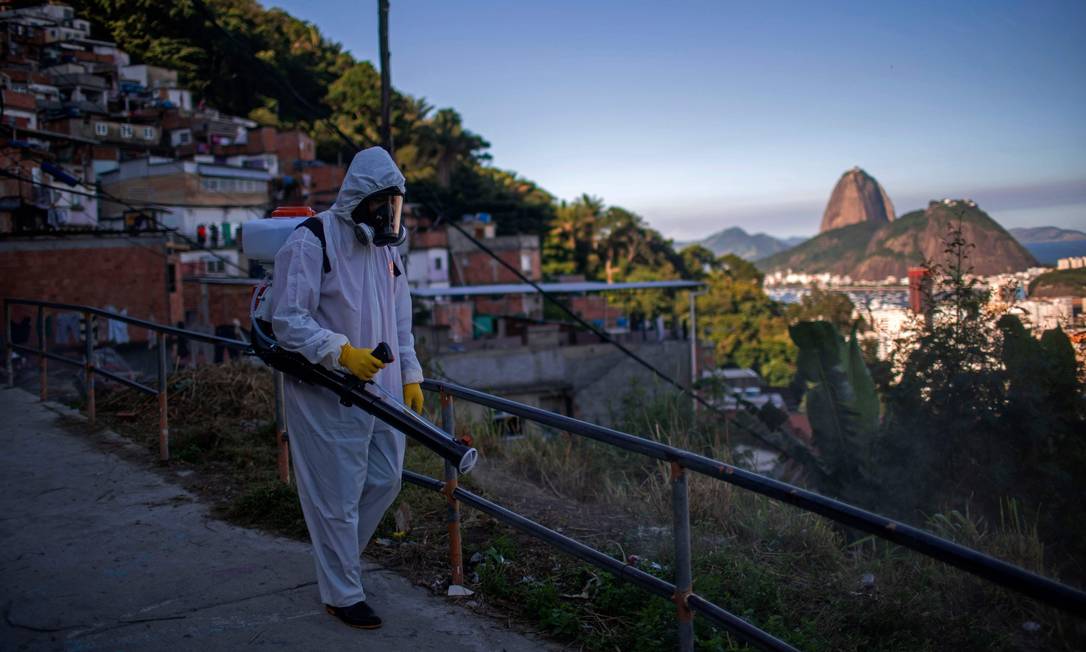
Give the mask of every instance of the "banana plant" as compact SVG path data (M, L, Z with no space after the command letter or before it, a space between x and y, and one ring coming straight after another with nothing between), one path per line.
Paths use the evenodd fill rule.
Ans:
M858 488L870 477L873 449L879 425L880 401L873 381L863 360L854 328L847 343L839 333L837 327L827 321L804 321L789 327L790 336L799 349L797 364L797 379L803 386L805 407L813 432L813 443L820 461L821 490L838 496L852 488Z

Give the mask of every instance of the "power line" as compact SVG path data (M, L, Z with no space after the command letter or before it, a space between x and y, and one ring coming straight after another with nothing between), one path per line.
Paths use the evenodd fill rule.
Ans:
M202 0L193 0L192 4L203 13L205 17L212 25L226 36L228 40L240 48L250 60L257 62L259 66L271 72L270 77L275 83L289 92L298 103L308 110L313 118L324 123L346 143L356 151L360 149L357 143L342 131L339 127L329 120L318 115L319 109L294 89L288 80L281 77L278 70L272 64L253 55L253 48L239 42L230 31L224 28L219 21L214 11Z
M259 210L270 207L271 201L258 205L241 206L234 204L198 204L177 202L165 203L129 198L118 197L110 193L107 199L116 203L124 204L130 208L135 204L147 208L236 208L250 210ZM46 188L81 196L93 198L99 198L106 195L106 191L99 190L99 194L82 192L69 188L51 185L4 171L5 176L25 181ZM211 192L229 197L234 196L219 191L209 190ZM80 181L81 185L88 186L85 182Z
M534 288L544 299L560 309L582 327L593 333L606 343L611 344L628 357L651 372L657 377L676 388L681 392L690 396L693 400L716 413L726 416L725 412L666 374L602 330L584 319L574 311L542 288L518 269L503 259L453 220L447 222L477 247L498 262L522 281ZM766 444L779 451L785 453L778 445L768 441L758 433L750 430L751 434Z
M225 264L229 265L247 276L249 271L231 260L182 233L176 228L165 226L152 214L147 214L138 207L132 205L122 199L100 190L96 193L87 193L50 185L0 169L0 175L19 180L36 186L100 200L105 199L125 206L134 211L141 213L159 228L175 235L194 247L210 254ZM143 206L144 210L150 206Z
M632 351L583 319L563 303L545 291L541 287L476 239L454 221L448 222L477 247L534 289L545 299L573 318L577 322L598 336L601 340L614 346L626 355L664 381L678 389L709 410L726 417L726 413L718 408L655 367ZM193 4L204 14L206 18L234 44L242 48L248 57L272 71L271 78L281 87L286 88L297 101L310 112L314 119L327 125L347 144L357 151L360 147L336 125L326 118L318 116L316 107L303 98L286 80L279 77L278 72L271 64L252 55L252 49L241 45L234 36L220 24L214 12L201 0L193 0ZM787 455L791 454L779 445L769 441L759 433L751 429L746 428L753 436L772 448ZM439 217L438 224L444 214L438 199Z

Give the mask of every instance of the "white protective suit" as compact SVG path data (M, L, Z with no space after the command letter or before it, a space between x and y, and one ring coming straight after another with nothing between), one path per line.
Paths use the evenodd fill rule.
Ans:
M338 359L342 345L372 348L386 341L395 353L395 361L377 373L374 380L395 397L402 399L403 383L420 383L424 378L415 352L411 324L411 302L402 260L394 248L361 244L354 234L350 214L366 195L395 186L404 191L404 177L385 150L375 147L359 152L351 163L334 205L317 216L323 224L331 272L323 273L321 241L307 228L295 229L275 257L270 312L272 327L281 347L300 353L310 361L341 370ZM285 389L285 406L290 445L301 504L313 547L322 602L342 608L366 599L360 575L360 554L399 491L405 444L404 436L357 407L344 407L332 391L288 378Z

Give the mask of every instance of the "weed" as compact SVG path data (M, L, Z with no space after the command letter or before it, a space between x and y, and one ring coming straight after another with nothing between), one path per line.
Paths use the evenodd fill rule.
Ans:
M693 531L695 592L805 651L1082 649L1082 624L997 587L871 537L858 538L823 518L692 473L689 484ZM657 651L676 648L675 605L562 554L464 506L462 530L466 560L481 552L481 561L468 565L467 582L485 607L518 617L553 637L587 650ZM583 508L606 506L627 520L623 534L598 546L626 560L628 550L658 563L641 563L641 568L670 581L670 482L666 465L592 442L532 427L521 440L506 440L491 422L460 424L460 432L470 432L482 454L481 468L503 469L520 485L528 481L561 504L561 517L583 526ZM269 384L257 377L234 381L242 371L230 368L227 381L216 381L201 370L171 381L178 398L170 402L175 464L193 466L222 512L235 522L305 539L305 528L295 490L275 479L275 437L267 418L271 413ZM405 486L398 501L409 506L413 522L405 536L395 538L394 505L376 535L393 542L370 547L369 553L440 590L447 571L443 497L415 486ZM931 515L928 527L941 535L1041 572L1044 548L1019 504L1006 501L998 523L988 523L965 511ZM620 429L729 461L730 439L726 424L715 422L671 397L653 401L634 397ZM112 426L154 449L157 429L157 406L132 393L100 402L100 415L108 420L115 411L143 410L137 419L112 415ZM207 419L190 418L189 411L202 409L196 388L213 386L244 400L244 409L218 409ZM701 617L694 618L698 650L743 651L746 647ZM420 445L408 444L405 467L432 477L441 477L442 462ZM494 495L469 475L461 479L464 486L504 502L505 494ZM641 527L662 533L654 540L635 533ZM525 515L544 522L552 515L532 512L529 505ZM1022 623L1040 623L1040 631L1027 633ZM243 373L268 375L266 370L251 369ZM228 387L235 381L252 391Z

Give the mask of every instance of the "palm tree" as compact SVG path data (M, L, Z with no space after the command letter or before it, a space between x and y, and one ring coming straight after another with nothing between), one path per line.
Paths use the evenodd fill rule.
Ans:
M480 136L463 128L461 116L454 109L446 108L439 111L421 127L419 135L420 155L429 158L433 163L436 173L436 179L439 186L446 189L450 186L452 174L458 165L465 163L476 163L489 157L484 151L490 147L490 143Z

